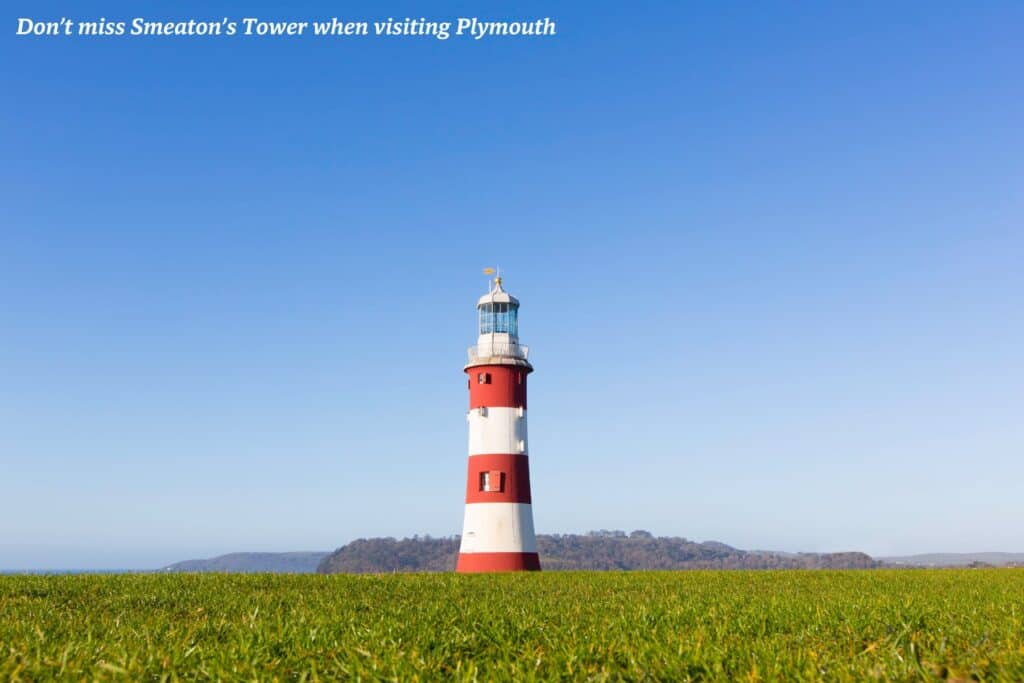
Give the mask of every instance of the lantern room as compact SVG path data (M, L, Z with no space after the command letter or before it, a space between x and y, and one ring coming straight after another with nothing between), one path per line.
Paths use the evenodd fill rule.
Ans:
M487 302L478 305L479 323L479 334L505 333L517 338L518 332L518 303L513 302Z
M519 344L518 333L518 319L519 301L503 289L501 276L495 278L487 294L479 298L477 305L478 317L478 342L470 351L470 359L471 363L482 358L502 357L525 360L528 348Z

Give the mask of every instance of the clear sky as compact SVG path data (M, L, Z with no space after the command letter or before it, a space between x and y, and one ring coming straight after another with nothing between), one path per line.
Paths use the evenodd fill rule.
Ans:
M521 337L531 346L530 439L535 519L538 533L634 528L751 548L889 553L1024 549L1024 47L1024 6L1017 2L713 3L294 3L76 2L8 2L0 57L0 568L145 567L232 551L332 549L360 536L453 535L461 530L466 452L464 350L474 339L475 299L486 290L482 267L500 264L508 289L522 300ZM18 39L16 17L59 18L267 18L555 18L559 33L554 39Z

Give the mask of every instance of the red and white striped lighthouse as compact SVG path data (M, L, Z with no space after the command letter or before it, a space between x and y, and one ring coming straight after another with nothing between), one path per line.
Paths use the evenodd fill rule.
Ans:
M518 341L518 300L504 291L499 275L490 291L478 300L479 334L476 344L468 349L469 361L464 369L468 376L470 406L467 416L469 432L469 456L464 523L457 572L496 572L540 569L533 523L528 462L527 421L527 376L533 369L527 358L529 349Z

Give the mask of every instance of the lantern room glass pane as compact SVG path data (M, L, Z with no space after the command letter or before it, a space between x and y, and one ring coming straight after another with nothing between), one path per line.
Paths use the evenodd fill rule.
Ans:
M479 307L479 315L480 325L479 323L480 334L491 334L494 330L494 322L493 305L488 303L489 304L484 304Z
M506 302L507 303L487 303L479 306L479 326L480 334L502 333L514 335L518 334L517 306Z
M499 303L495 305L495 333L508 333L508 303Z

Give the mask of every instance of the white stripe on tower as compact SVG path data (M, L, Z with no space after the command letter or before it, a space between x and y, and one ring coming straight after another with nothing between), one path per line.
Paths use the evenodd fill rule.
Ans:
M460 553L537 553L533 524L531 505L520 503L471 503L466 505L465 527L476 531L472 536L463 536Z
M527 453L527 428L526 411L522 408L496 407L480 407L469 411L467 418L469 425L469 455L508 453Z

